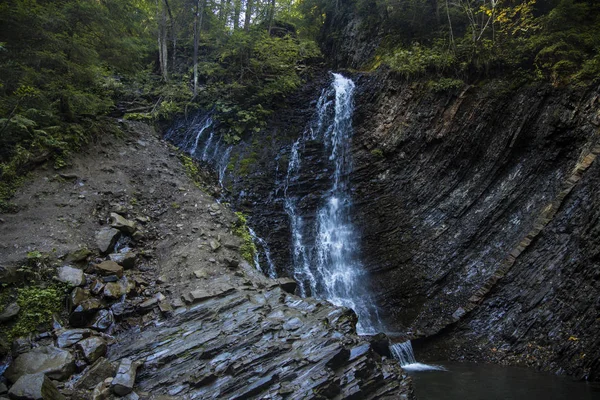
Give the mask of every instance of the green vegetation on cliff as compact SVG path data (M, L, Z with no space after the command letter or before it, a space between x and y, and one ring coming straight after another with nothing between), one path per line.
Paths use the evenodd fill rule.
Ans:
M358 30L378 44L374 57L364 68L373 68L385 64L407 78L424 77L473 80L508 76L514 78L548 81L557 86L594 80L600 76L600 5L597 1L577 0L359 0L342 3L331 0L310 0L328 16L322 40L330 52L335 52L348 37L344 33L350 20L360 21Z

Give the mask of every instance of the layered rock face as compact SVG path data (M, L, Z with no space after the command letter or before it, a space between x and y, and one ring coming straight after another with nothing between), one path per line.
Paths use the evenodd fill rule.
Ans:
M362 229L363 261L372 273L372 286L390 324L417 337L437 335L435 351L431 349L430 356L472 357L540 364L546 369L564 370L597 380L596 369L600 348L596 340L598 328L595 318L600 268L597 258L597 197L593 189L599 170L596 164L600 103L595 90L576 91L537 87L505 91L498 87L466 87L457 93L431 94L418 84L401 83L388 74L362 78L355 125L354 155L356 164L354 175L356 222Z

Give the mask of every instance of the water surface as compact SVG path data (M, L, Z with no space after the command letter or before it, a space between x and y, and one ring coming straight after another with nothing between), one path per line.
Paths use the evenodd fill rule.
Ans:
M580 382L575 382L567 378L538 372L526 368L498 366L498 365L466 363L454 363L442 362L437 364L445 367L448 371L433 371L409 372L414 381L416 395L419 400L593 400L600 399L600 387Z

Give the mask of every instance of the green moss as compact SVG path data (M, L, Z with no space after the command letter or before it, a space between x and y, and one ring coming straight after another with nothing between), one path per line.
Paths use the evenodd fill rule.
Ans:
M186 174L194 183L198 188L202 189L202 183L201 185L202 180L200 172L197 165L192 158L180 152L179 157L181 162L184 168Z
M243 239L243 243L240 249L240 253L245 260L251 264L253 264L254 256L257 251L256 247L253 241L247 226L247 220L244 214L240 212L236 212L238 219L234 224L233 229L233 233Z
M381 149L377 148L372 150L371 149L371 154L374 156L378 158L383 158L384 156L383 151Z
M258 155L256 152L251 152L248 156L244 158L239 162L239 166L238 175L244 177L249 175L253 166L257 163Z
M16 289L16 300L21 309L14 324L9 329L3 329L5 337L10 341L17 337L25 336L31 333L47 327L52 321L53 315L61 313L69 286L64 284L54 284L46 287L34 285ZM2 297L2 304L8 304L9 297Z

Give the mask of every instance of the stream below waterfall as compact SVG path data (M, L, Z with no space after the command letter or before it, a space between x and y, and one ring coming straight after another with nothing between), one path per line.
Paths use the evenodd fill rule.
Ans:
M538 372L528 368L510 367L488 364L464 363L453 363L441 362L446 371L409 372L413 379L417 398L421 400L596 400L600 399L600 387L572 381L568 378Z

